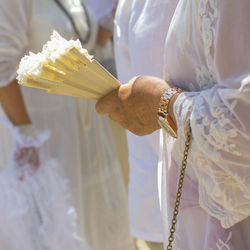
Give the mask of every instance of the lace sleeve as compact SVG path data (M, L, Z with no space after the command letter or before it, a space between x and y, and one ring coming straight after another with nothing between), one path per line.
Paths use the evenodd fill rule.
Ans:
M215 4L217 18L210 28L206 27L207 32L211 32L211 39L212 46L204 49L206 58L211 62L210 66L213 67L216 84L212 88L198 92L194 92L184 93L179 96L174 106L174 112L177 120L178 128L178 137L177 143L184 143L185 131L188 120L190 119L193 135L193 139L190 159L192 162L192 166L198 180L199 190L199 200L201 207L205 209L209 214L220 220L223 227L227 228L244 219L250 215L250 116L250 34L249 30L250 18L250 0L244 0L237 1L231 0L223 0L221 1L201 1Z
M19 1L21 0L0 0L0 86L6 85L15 78L16 74L16 70L20 60L26 51L28 44L28 34L29 18L31 11L31 7L32 5L31 0Z

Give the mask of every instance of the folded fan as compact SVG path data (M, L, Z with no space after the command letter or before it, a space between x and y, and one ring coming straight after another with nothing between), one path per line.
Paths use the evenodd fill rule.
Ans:
M51 37L51 40L44 45L42 52L35 54L30 52L29 54L23 57L19 65L17 80L21 85L31 87L47 90L48 93L52 93L76 97L92 99L98 99L120 86L119 81L114 77L89 55L87 50L83 49L79 40L74 41L74 40L67 41L56 32L54 31Z

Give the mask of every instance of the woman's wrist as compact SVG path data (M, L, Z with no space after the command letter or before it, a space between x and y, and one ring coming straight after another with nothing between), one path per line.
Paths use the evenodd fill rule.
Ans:
M175 118L173 109L174 103L178 96L178 94L182 92L183 91L179 88L175 87L171 87L166 90L162 95L160 101L158 112L159 119L158 121L161 126L162 127L172 136L176 138L177 138L177 127L176 120Z
M106 45L107 41L111 39L112 37L112 33L108 30L101 26L99 26L99 28L97 38L97 45L101 46L99 47L104 47Z

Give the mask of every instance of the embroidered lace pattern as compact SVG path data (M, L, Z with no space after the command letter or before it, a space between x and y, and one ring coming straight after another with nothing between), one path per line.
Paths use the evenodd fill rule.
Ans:
M192 192L192 187L196 192L196 182L198 187L198 192L194 194L194 200L199 202L200 207L206 212L204 217L209 216L216 218L218 223L212 225L206 222L207 228L203 226L207 241L203 241L207 250L223 250L234 249L233 245L237 245L237 232L240 227L245 228L244 222L249 216L250 192L249 156L248 152L249 142L249 120L246 115L249 104L249 60L244 60L245 52L239 48L233 51L237 39L232 33L223 27L230 21L231 8L226 1L212 0L191 0L186 2L182 1L183 7L182 19L176 21L176 26L185 23L186 13L192 12L192 22L188 25L193 25L191 37L186 38L189 49L182 57L186 71L180 73L180 78L183 77L183 88L187 87L188 91L179 95L174 106L174 111L178 127L178 139L172 145L169 141L174 162L177 166L181 164L180 160L183 153L186 125L190 119L193 135L192 145L188 159L187 174L193 185L186 185L184 190ZM242 6L239 10L239 21L235 26L237 31L244 30L240 14L243 9ZM169 37L169 44L179 46L176 54L180 53L178 37L173 35L172 41ZM237 57L240 65L230 63ZM188 81L193 81L195 89L191 88ZM183 236L180 229L177 235ZM192 3L190 11L188 3ZM244 42L244 48L248 48L246 44ZM168 168L172 164L168 161ZM177 247L184 246L180 243ZM239 222L243 224L235 226ZM190 57L189 51L193 52ZM187 194L187 199L191 199ZM226 228L230 228L230 233Z
M225 107L221 99L216 94L213 100L214 105L210 110L211 115L214 119L212 120L208 118L205 102L203 97L198 97L194 109L194 114L198 131L197 132L204 137L204 143L213 147L214 155L218 155L218 150L223 150L237 155L241 154L235 149L235 145L229 142L230 138L233 138L237 136L237 130L233 128L228 118L230 116L228 107ZM204 52L207 66L203 65L199 68L196 69L196 80L201 89L205 89L210 88L215 85L213 59L212 57L213 53L213 40L214 36L213 31L213 25L218 15L217 6L216 8L217 0L200 0L198 7L198 11L200 22L200 28L203 44L204 42ZM234 100L229 108L232 111L238 103Z
M244 189L244 185L249 177L243 175L234 170L233 166L222 164L221 160L229 157L241 157L241 152L237 146L237 142L242 136L235 125L237 124L234 110L238 105L237 100L233 99L224 100L223 89L215 87L215 71L213 62L214 30L217 13L216 0L201 0L198 4L198 12L200 20L200 28L202 39L204 46L205 62L201 67L196 70L196 79L202 92L194 94L188 93L181 94L178 98L175 107L175 112L179 129L178 134L179 139L176 143L177 150L173 158L178 159L182 151L181 141L183 142L185 135L185 126L191 114L191 126L193 130L194 141L191 154L189 158L194 166L193 170L199 180L199 200L201 207L207 211L210 215L219 219L223 227L230 227L236 222L244 219L248 213L245 206L240 207L241 212L237 213L237 204L246 204L248 199L243 193L250 193Z
M209 120L207 106L205 100L201 97L197 97L194 107L193 117L195 120L196 133L198 133L202 139L202 144L206 147L209 152L213 151L213 157L220 156L219 150L239 156L242 154L236 149L236 144L230 142L230 139L237 137L237 130L232 125L228 117L233 117L231 112L235 107L238 101L234 100L229 107L225 107L218 95L215 95L212 101L215 105L209 110L211 115L214 118Z
M228 245L230 241L230 240L232 237L232 232L230 231L228 235L228 237L226 241L224 242L223 240L219 239L218 240L216 244L217 250L230 250L230 246ZM212 248L209 250L213 250Z
M204 65L200 66L202 67L196 68L196 80L199 85L201 89L206 89L213 86L216 82L213 76L214 71L213 64L212 56L213 50L213 31L212 26L217 16L216 1L217 0L201 0L200 2L199 0L198 10L200 30L201 31L202 41L204 45L204 52L207 66Z

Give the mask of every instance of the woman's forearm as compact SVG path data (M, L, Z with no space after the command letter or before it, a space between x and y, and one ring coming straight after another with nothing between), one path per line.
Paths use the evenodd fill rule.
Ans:
M11 83L4 87L0 87L0 102L3 108L3 109L10 120L14 125L23 125L32 123L27 112L20 88L18 84L16 79L11 82Z
M112 33L100 26L99 27L97 38L97 44L102 47L104 47L106 44L108 40L112 38Z

